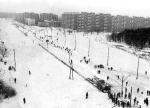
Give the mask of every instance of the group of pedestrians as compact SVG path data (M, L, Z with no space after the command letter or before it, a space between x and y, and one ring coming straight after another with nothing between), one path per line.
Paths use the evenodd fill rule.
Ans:
M23 104L26 104L26 99L27 98L23 97ZM15 76L14 81L15 85L17 82L17 78ZM28 73L30 77L31 74L31 71L29 69ZM27 83L26 86L24 87L27 87Z
M131 105L129 100L125 101L126 100L121 99L121 93L120 92L116 93L114 93L108 92L108 96L110 100L111 99L114 104L114 105L125 108L125 107L129 108ZM131 98L130 95L129 98Z

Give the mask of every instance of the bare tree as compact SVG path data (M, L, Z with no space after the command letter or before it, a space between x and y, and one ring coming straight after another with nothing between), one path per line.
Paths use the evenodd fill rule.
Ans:
M2 57L3 58L7 57L8 55L8 50L4 44L4 42L1 42L0 45L0 54Z

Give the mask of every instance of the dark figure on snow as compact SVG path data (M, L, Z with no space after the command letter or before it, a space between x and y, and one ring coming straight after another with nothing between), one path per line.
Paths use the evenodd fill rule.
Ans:
M4 64L5 65L8 63L5 61Z
M130 102L128 101L127 103L127 107L130 107Z
M148 89L147 93L148 97L150 95L150 91Z
M107 76L107 80L109 80L109 76Z
M148 99L147 97L144 101L144 102L148 107Z
M128 84L128 80L126 83L126 87Z
M71 58L70 63L70 70L69 79L73 79L73 62Z
M125 86L125 94L127 94L127 88Z
M112 72L113 68L113 67L110 68Z
M145 71L145 75L147 75L147 71Z
M26 103L26 99L24 97L23 99L23 103L25 104Z
M14 78L14 82L16 83L16 78Z
M29 75L31 75L31 71L29 69Z
M136 98L135 96L134 101L134 106L135 104L137 99Z
M88 99L88 92L86 92L86 99Z
M137 90L137 93L139 93L139 87Z
M100 74L100 70L98 70L97 73Z
M118 78L119 80L119 75L117 76Z
M131 93L128 93L128 99L131 99Z

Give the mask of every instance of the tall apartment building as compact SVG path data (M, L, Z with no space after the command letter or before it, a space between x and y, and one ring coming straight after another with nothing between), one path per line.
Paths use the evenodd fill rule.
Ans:
M78 15L77 22L77 30L80 31L87 31L88 27L87 29L88 16L88 13L86 12L82 12Z
M88 13L87 16L87 22L85 31L90 32L95 31L95 13Z
M66 13L62 14L62 23L64 28L69 28L74 29L80 31L89 32L96 31L105 32L103 31L107 32L111 32L112 20L112 16L109 14L99 14L84 12L80 12L82 13Z
M62 22L62 26L65 28L70 28L76 30L77 30L77 22L78 14L80 13L70 12L66 12L62 14L62 20L61 18Z
M26 23L28 21L26 19L30 18L28 19L34 19L35 21L35 23L36 25L39 19L39 14L31 12L32 13L26 12L24 13L18 13L15 17L16 20L23 23Z
M112 21L112 31L115 32L120 32L126 29L134 29L148 27L149 23L149 21L142 17L132 17L126 16L116 15L118 16L113 16Z
M77 22L77 30L79 31L90 32L95 30L95 13L92 13L82 12L78 15Z
M104 14L104 23L103 21L104 25L104 32L111 32L112 30L112 18L111 14Z
M104 14L96 14L95 17L95 31L99 32L103 32L104 30Z
M40 20L43 21L45 20L50 21L58 21L58 15L57 15L50 13L41 13L40 16Z
M35 26L36 24L35 23L35 19L27 18L25 18L25 24L26 24L30 26Z
M98 14L85 12L80 12L82 13L64 13L62 16L62 23L64 28L69 28L80 31L89 32L93 31L102 32L120 32L126 29L135 29L139 28L150 27L150 18L136 17L132 17L119 15L115 16L111 16L111 14L101 14L103 13Z
M118 16L113 16L112 19L112 32L120 32L124 30L126 28L128 27L126 27L128 23L129 24L128 20L126 19L129 19L125 16L117 15Z
M145 22L145 26L146 28L150 27L150 18L146 18Z

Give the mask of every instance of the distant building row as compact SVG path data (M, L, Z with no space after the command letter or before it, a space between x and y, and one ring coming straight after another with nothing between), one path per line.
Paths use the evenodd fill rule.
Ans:
M61 17L58 17L58 15L50 13L43 13L39 14L30 12L20 13L10 13L0 12L0 18L14 18L18 21L25 24L34 26L35 25L45 27L51 27L49 26L58 27L70 28L78 31L91 32L95 31L98 32L120 32L126 29L130 29L145 28L150 27L150 18L138 17L120 16L122 15L113 16L110 14L105 14L101 13L99 14L84 12L79 13L75 12L66 12L61 15Z
M110 14L101 14L103 13L97 14L93 13L81 12L82 13L67 12L62 14L62 26L65 28L70 28L75 30L89 32L93 31L102 32L120 32L126 29L130 29L145 28L150 27L150 18L138 17L120 16L122 15L113 16Z
M108 32L111 31L111 25L112 27L111 23L112 25L111 15L109 14L98 14L96 15L95 13L91 13L84 12L80 13L63 13L62 16L62 26L65 28L70 28L75 30L88 32L95 31L104 31Z
M58 19L58 15L57 15L50 13L43 13L39 14L35 13L18 13L15 18L16 20L25 24L33 26L38 25L36 26L49 27L51 26L56 27L60 27L61 25L60 26L61 23Z

